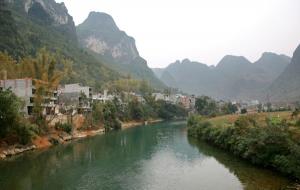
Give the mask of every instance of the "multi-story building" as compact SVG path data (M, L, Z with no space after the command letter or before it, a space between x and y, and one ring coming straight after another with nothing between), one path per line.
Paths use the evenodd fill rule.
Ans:
M24 102L24 105L23 112L27 114L27 115L31 115L33 111L34 101L36 97L36 84L38 81L41 85L41 81L35 79L29 78L25 78L21 79L18 79L0 80L0 88L3 89L9 89L18 97ZM43 101L42 105L44 109L43 112L44 115L49 115L54 114L56 110L55 109L58 102L57 93L57 91L53 91L46 93L48 94L47 96L43 96Z
M194 95L190 96L180 95L178 95L178 103L182 105L184 108L189 109L193 109L195 108L196 98Z
M91 105L93 96L92 93L92 88L88 86L82 86L79 84L66 84L64 87L59 90L60 94L59 95L59 104L67 109L72 108L76 108L79 113L80 113L92 110L91 109Z
M100 102L104 103L108 101L113 101L116 96L117 98L117 96L110 94L108 94L108 90L104 90L103 94L100 93L94 94L92 100L93 98L93 102Z
M179 104L181 104L184 108L189 109L190 107L190 101L188 96L182 96L180 97L179 98Z
M175 104L178 102L178 96L174 94L170 94L169 96L169 94L157 93L152 93L152 96L154 96L156 101L158 100L162 100L170 103Z
M91 99L92 97L92 88L88 86L81 86L81 85L77 83L75 84L67 84L61 89L61 93L76 93L74 92L83 93L87 98Z

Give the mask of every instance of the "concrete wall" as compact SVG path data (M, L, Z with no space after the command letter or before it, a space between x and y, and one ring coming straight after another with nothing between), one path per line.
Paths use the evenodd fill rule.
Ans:
M8 89L10 88L14 94L18 95L17 96L22 98L23 97L27 98L28 97L32 97L32 79L16 79L12 80L1 80L0 82L0 86L4 89Z
M91 98L90 89L92 88L85 86L81 86L78 84L68 84L62 89L62 93L70 93L81 92L85 94L88 98Z
M26 78L28 79L18 79L4 80L0 80L0 87L2 87L4 89L9 89L18 97L23 101L24 101L25 104L23 112L28 113L28 109L27 106L31 105L30 101L30 97L34 96L33 95L33 88L32 79Z

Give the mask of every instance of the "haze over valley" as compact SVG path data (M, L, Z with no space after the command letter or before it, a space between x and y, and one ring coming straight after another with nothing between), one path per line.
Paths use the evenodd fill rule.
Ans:
M68 190L73 189L98 190L129 190L133 189L158 190L194 190L198 189L213 190L261 190L300 190L300 0L162 0L143 1L137 0L84 0L0 0L0 190Z

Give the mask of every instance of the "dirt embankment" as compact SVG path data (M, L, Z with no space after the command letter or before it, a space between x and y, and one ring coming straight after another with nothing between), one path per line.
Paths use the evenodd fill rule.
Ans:
M48 148L54 145L63 144L69 141L76 139L83 138L100 134L104 134L105 130L104 130L103 126L90 127L84 128L85 124L85 119L83 115L77 115L72 119L73 129L71 133L69 134L63 131L55 129L55 122L64 123L68 123L68 118L62 115L54 119L48 130L47 134L34 137L31 144L27 145L14 144L8 145L5 143L0 143L0 159L3 159L29 151L33 150L38 149Z
M0 151L0 159L3 159L26 152L38 149L48 148L54 145L61 144L63 144L67 142L75 139L84 138L101 134L104 134L104 130L105 129L101 128L99 129L95 129L83 131L75 131L70 134L61 131L57 131L47 135L43 136L37 136L35 137L30 145L20 145L18 144L1 148Z
M84 117L82 115L78 115L72 119L73 121L73 131L69 134L63 131L56 130L54 126L50 127L48 134L41 136L36 136L30 145L21 145L17 144L9 146L0 146L0 159L2 159L37 149L41 149L48 148L54 145L63 144L67 142L75 139L84 138L101 134L105 134L105 130L102 125L92 128L87 128L83 129L85 121ZM122 123L122 129L124 129L156 123L164 121L160 119L151 119L147 121L134 121L126 122Z

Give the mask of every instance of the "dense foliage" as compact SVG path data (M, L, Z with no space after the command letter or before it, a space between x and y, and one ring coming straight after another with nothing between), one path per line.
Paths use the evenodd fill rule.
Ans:
M46 127L46 119L42 112L43 112L43 104L48 102L44 97L50 96L51 98L51 93L56 89L66 73L68 72L68 61L59 57L56 54L48 52L44 47L43 49L39 50L34 57L26 57L17 61L5 53L0 53L0 60L2 63L0 66L0 79L5 78L11 79L24 78L30 78L34 79L36 91L33 104L33 115L35 123L41 126Z
M234 154L248 160L254 164L260 165L273 168L283 173L294 177L300 179L300 146L299 141L295 135L298 132L295 132L293 127L285 119L281 119L277 117L270 117L266 118L265 123L260 123L256 115L248 115L246 116L240 116L233 125L225 127L216 126L214 123L199 116L191 116L188 121L188 134L202 140L206 141L224 149L228 150Z
M187 111L182 107L178 105L173 104L163 101L158 101L157 103L158 107L157 109L158 117L162 118L167 120L175 118L183 118L187 116Z
M71 69L70 72L66 73L66 77L63 82L79 82L93 86L98 87L109 81L117 79L121 77L119 73L110 69L88 52L80 48L76 38L76 29L73 23L71 22L65 25L58 25L53 23L52 18L49 17L41 7L35 7L28 13L25 12L24 5L25 6L23 1L16 1L8 4L7 1L1 0L0 3L0 51L6 52L14 58L18 60L25 57L34 56L38 50L45 47L51 51L55 52L72 61Z
M187 116L187 112L182 106L176 105L163 101L155 101L155 97L148 95L143 98L144 101L136 99L138 97L131 96L124 99L128 101L122 102L120 99L116 98L112 101L108 101L104 103L102 102L94 102L93 107L92 115L94 124L99 124L104 123L104 127L108 130L113 129L120 129L120 122L135 121L145 121L149 119L158 119L158 118L167 120L179 118L183 118Z
M108 103L105 103L103 110L104 124L105 130L108 131L112 129L119 129L121 128L121 124L118 118L117 117L117 112L116 105L111 102L106 102Z
M11 141L10 139L15 139L19 142L23 144L27 144L31 141L31 137L37 132L37 128L36 126L31 124L25 119L23 117L20 111L22 107L22 102L9 90L0 91L0 138L6 138L8 144L9 143L16 143Z
M70 134L72 131L72 125L68 123L62 123L64 124L60 123L56 123L55 128L57 130L61 130L65 132Z
M4 50L11 53L14 57L20 55L23 50L23 42L19 33L13 17L11 12L8 8L5 2L5 0L0 0L0 43L0 51ZM19 48L14 48L17 47Z
M237 109L236 105L234 105L230 102L223 102L222 104L218 104L215 100L207 96L203 96L196 98L195 107L197 112L201 115L213 117L214 116L227 114L231 114L236 113L238 109Z

